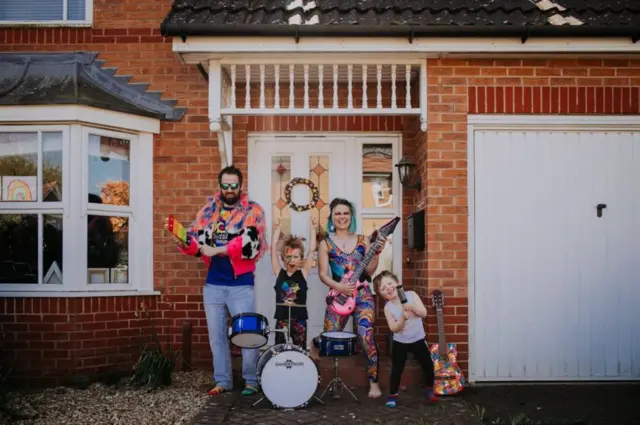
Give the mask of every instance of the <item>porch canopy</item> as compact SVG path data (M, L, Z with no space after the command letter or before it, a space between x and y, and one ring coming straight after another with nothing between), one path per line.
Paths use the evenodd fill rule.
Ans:
M427 77L426 58L456 54L473 55L501 54L596 52L602 54L640 52L640 3L636 0L618 0L614 3L597 0L502 0L482 3L472 0L175 0L161 27L162 35L174 37L173 49L184 63L197 65L209 83L209 117L211 130L218 132L222 160L231 163L232 116L238 115L419 115L422 131L427 131Z

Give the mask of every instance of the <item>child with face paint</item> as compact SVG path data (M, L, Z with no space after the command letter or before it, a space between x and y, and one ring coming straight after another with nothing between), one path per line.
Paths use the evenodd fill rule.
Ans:
M316 224L314 219L311 225L310 234L310 245L308 255L304 259L304 239L293 235L286 236L280 244L278 243L281 233L280 223L276 221L273 228L271 246L271 260L273 273L277 277L274 287L276 298L276 308L274 317L276 321L276 329L288 328L293 344L306 349L307 327L308 312L306 307L307 295L307 284L306 279L310 272L313 264L313 254L316 248ZM276 336L276 344L281 344L286 342L284 333L278 332ZM290 311L291 323L289 323L289 305L291 305ZM280 264L279 259L283 261L284 267Z

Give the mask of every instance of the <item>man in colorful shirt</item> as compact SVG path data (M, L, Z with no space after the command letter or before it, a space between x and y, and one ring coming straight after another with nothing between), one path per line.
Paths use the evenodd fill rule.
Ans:
M198 213L195 220L187 229L190 242L189 246L178 244L179 250L187 255L201 256L208 268L206 280L203 290L203 297L213 361L215 387L209 391L209 395L216 395L233 389L230 352L227 331L227 308L232 316L242 313L255 312L254 292L255 274L255 264L268 248L265 239L265 219L263 209L256 203L248 200L246 194L242 193L243 176L240 170L232 165L223 169L219 174L218 179L221 190L204 205ZM230 241L250 227L258 230L258 249L250 258L244 257L239 266L230 259L231 252L227 253L226 248L231 249ZM243 375L246 385L242 395L252 395L259 391L256 372L259 353L258 349L242 349L243 367Z

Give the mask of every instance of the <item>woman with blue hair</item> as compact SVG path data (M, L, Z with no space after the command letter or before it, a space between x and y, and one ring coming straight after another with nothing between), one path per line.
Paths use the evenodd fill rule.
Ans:
M334 198L330 204L330 212L326 227L326 237L318 246L318 256L319 276L322 282L330 288L347 295L352 295L356 289L356 284L349 284L345 276L355 270L362 261L371 244L370 238L356 233L356 217L354 205L347 200L340 198ZM357 328L357 333L367 360L367 371L370 384L369 397L374 398L380 397L381 393L378 383L378 349L375 343L373 328L375 317L375 304L369 283L370 277L377 268L379 251L377 252L358 280L364 284L357 286L357 291L355 297L355 307L352 314ZM324 320L324 332L335 331L342 331L351 315L340 315L327 307ZM317 358L318 336L312 346L312 357Z

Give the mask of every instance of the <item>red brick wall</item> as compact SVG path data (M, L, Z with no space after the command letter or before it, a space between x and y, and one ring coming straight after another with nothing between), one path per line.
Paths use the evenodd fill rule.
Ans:
M95 27L88 29L0 29L0 49L18 51L97 51L108 67L118 67L117 75L133 75L132 82L150 83L149 90L163 92L165 98L176 98L188 110L182 122L161 124L161 134L155 137L154 199L155 251L155 287L165 295L163 301L156 297L129 298L107 297L88 299L2 299L0 309L4 335L2 357L17 363L20 374L64 374L74 370L98 370L109 365L131 362L141 343L132 337L142 325L131 316L142 299L150 306L157 325L179 345L183 320L193 323L193 361L196 366L210 368L211 359L201 298L204 269L200 260L178 255L162 230L162 219L171 212L184 222L191 220L205 197L217 190L216 177L220 167L216 137L208 130L208 85L195 66L182 65L171 49L170 40L161 38L158 26L170 8L171 0L136 2L121 0L94 0ZM235 118L234 153L235 163L246 171L248 131L395 131L403 133L403 150L418 164L423 183L423 193L407 192L402 210L405 217L419 208L427 208L427 249L423 252L403 252L410 262L404 264L404 281L426 299L432 289L442 287L445 293L445 328L448 340L458 342L462 363L466 371L468 357L466 120L468 112L561 113L638 113L638 88L640 84L640 62L591 60L428 60L429 129L426 134L420 133L417 118L349 117L319 117ZM378 340L384 360L387 353L384 321L378 318ZM436 341L435 318L429 308L429 341ZM382 362L381 378L384 385L390 371ZM355 371L354 378L362 383L365 374Z
M89 376L111 371L128 371L138 358L142 345L150 341L150 323L142 315L142 302L152 311L156 309L157 297L97 297L90 298L0 298L0 330L3 336L0 351L0 358L3 365L12 367L13 371L11 377L36 376L46 383L56 382L58 378L85 375Z

